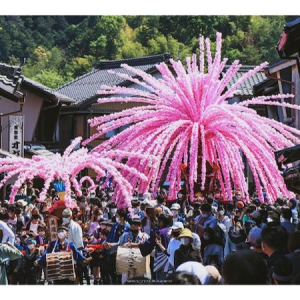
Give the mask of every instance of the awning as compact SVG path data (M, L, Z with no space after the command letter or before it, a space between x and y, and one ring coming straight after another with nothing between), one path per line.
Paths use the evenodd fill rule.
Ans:
M0 158L13 157L17 157L17 156L5 150L1 149L0 150Z
M56 155L54 153L48 150L40 149L42 150L35 150L31 149L27 151L23 150L25 151L27 155L31 156L31 157L35 155L49 157Z

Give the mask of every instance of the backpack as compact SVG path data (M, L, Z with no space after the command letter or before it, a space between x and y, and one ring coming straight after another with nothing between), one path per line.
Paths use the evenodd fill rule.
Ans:
M225 233L221 227L220 227L218 223L214 230L215 239L216 243L218 243L220 245L224 248L226 243L226 238Z

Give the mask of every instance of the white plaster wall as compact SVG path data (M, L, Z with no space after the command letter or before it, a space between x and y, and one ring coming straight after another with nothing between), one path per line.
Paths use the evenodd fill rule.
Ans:
M23 112L19 114L24 114L25 117L24 122L24 140L27 141L32 141L32 140L37 123L41 108L44 100L40 97L30 92L24 90L20 90L27 94L23 108ZM0 97L0 113L6 113L19 110L20 108L19 104L7 99L3 97ZM8 151L8 121L9 117L7 116L2 118L1 117L2 127L2 148Z

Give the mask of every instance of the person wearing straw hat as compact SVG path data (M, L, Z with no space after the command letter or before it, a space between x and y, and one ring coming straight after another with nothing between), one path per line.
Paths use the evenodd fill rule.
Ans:
M178 238L181 243L181 246L175 251L174 258L174 267L175 269L183 263L189 261L193 261L200 262L202 261L200 252L198 249L194 249L192 245L193 241L193 238L192 233L189 229L185 228L184 228Z

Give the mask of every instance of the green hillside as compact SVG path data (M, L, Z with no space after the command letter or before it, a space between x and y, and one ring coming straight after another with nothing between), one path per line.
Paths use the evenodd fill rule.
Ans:
M90 70L100 60L110 60L166 53L170 53L175 59L182 59L198 51L198 38L201 34L214 40L216 31L222 32L224 40L223 45L223 56L229 58L229 63L238 58L244 64L258 64L266 60L271 63L279 59L275 49L285 23L296 18L298 16L108 16L104 16L0 16L0 61L9 64L19 64L20 59L25 57L27 60L23 70L24 75L53 88L57 87L70 80L81 75Z

